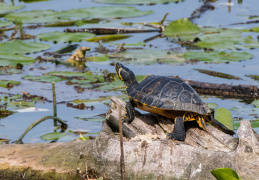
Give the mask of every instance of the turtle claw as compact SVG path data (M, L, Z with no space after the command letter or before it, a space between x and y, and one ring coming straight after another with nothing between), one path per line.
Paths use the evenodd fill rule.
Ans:
M170 133L166 136L170 139L182 141L184 141L186 137L181 134L171 133Z
M127 123L128 125L128 119L122 119L122 123Z

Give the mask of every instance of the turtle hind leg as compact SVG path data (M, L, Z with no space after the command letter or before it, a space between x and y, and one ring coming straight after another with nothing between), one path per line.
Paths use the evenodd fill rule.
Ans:
M236 134L235 133L235 132L229 129L221 123L215 119L213 118L215 117L209 116L208 116L206 120L218 129L224 132L225 133L232 135Z
M186 132L185 130L183 117L176 117L175 119L173 132L167 135L169 139L173 139L177 140L184 141L186 137Z

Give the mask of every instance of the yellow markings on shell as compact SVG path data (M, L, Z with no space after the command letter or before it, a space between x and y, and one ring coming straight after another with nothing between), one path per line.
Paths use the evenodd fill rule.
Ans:
M133 99L138 102L145 106L149 106L149 107L163 110L163 109L153 106L148 105L145 103L143 103L139 101L138 100L133 98ZM131 98L132 98L130 95L128 95L130 99Z

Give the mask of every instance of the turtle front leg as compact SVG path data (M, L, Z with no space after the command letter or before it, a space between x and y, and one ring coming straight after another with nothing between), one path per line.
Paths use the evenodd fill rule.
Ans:
M184 141L186 137L186 133L184 125L183 117L176 117L174 121L174 127L173 132L167 135L170 138L168 139L173 139L181 141Z
M135 112L134 108L131 103L132 102L127 102L126 105L126 111L127 113L126 118L123 118L123 122L127 122L128 124L132 122L133 121L135 116Z

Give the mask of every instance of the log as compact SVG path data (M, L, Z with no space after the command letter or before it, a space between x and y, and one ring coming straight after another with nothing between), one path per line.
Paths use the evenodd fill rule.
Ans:
M208 83L196 81L188 80L181 79L185 82L194 88L197 93L201 94L217 96L225 97L230 98L241 98L254 99L258 99L259 94L259 90L257 86L253 85L234 85L222 84Z
M211 175L210 171L216 168L231 168L235 170L242 179L258 179L259 173L259 149L258 134L254 133L249 121L241 121L239 129L237 131L237 137L233 137L222 132L213 127L208 125L208 133L199 128L195 123L185 123L187 134L186 140L183 142L167 139L165 135L173 130L173 121L164 117L152 114L144 114L136 113L136 117L131 124L123 124L124 157L125 165L126 179L216 179ZM112 179L120 179L121 172L120 165L120 143L118 131L119 127L118 110L118 104L122 106L122 113L125 114L125 102L112 96L112 102L103 125L100 133L94 140L86 141L79 141L43 144L8 144L0 145L0 179L22 176L29 179L79 179L90 170L96 171L100 176Z

